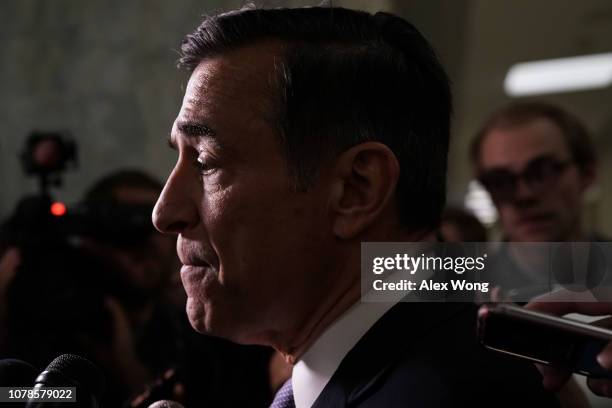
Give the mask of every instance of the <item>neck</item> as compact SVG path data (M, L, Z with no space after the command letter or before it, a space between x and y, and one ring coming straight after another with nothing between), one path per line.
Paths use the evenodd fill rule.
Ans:
M336 296L332 297L333 301L329 302L322 302L321 305L315 312L304 327L307 328L295 337L290 347L280 347L279 350L289 364L295 364L300 358L313 344L323 333L326 329L354 304L359 301L360 293L360 280L356 279L349 285L341 291Z
M286 347L275 345L275 348L280 351L286 361L290 364L295 364L323 333L324 331L352 306L359 301L361 294L361 274L359 273L360 257L360 252L359 250L353 258L356 262L351 263L349 272L354 278L349 284L327 297L328 301L323 301L307 321L306 324L302 325L305 329L293 337L292 346ZM395 237L386 236L382 239L366 239L363 241L402 241L407 242L430 241L435 241L435 232L428 230L422 230L414 232L397 234Z

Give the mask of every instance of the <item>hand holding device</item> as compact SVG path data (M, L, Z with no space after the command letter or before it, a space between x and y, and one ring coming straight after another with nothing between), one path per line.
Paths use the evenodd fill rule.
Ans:
M590 315L608 315L612 314L612 302L556 302L542 301L545 299L535 299L526 306L526 308L557 315L564 315L570 313L580 313ZM571 373L566 370L536 364L543 376L543 383L546 388L553 389L558 389L566 382ZM592 392L598 395L612 398L612 379L592 378L588 378L587 383ZM597 354L596 359L600 366L612 372L612 342L608 342L606 346Z

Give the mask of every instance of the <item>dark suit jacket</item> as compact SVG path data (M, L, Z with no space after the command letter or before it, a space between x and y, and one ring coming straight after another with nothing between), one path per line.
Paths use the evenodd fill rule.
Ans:
M464 303L399 303L388 311L366 334L346 356L314 404L314 408L335 407L496 407L530 407L539 408L559 406L556 397L541 388L541 376L533 364L484 349L476 338L476 305Z

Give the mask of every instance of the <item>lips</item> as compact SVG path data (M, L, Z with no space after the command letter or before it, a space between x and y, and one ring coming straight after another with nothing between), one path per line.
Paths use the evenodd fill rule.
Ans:
M218 267L218 260L211 246L196 240L187 238L180 234L177 243L177 253L182 264L180 274L182 283L189 298L199 298L207 296L207 293L216 279L216 271Z
M191 297L194 295L194 291L201 286L205 279L208 272L208 266L190 265L183 265L180 271L181 279L188 296Z
M181 276L184 282L186 277L190 283L198 278L202 278L207 273L209 268L208 266L190 265L183 265L180 270Z
M183 265L187 266L206 267L210 267L211 263L206 261L207 257L204 256L206 251L200 248L196 248L192 245L182 245L177 247L177 252L180 261Z
M180 235L177 241L177 253L180 260L183 265L190 266L210 267L210 266L214 265L217 258L214 252L210 246L201 244L202 243L192 239L187 239Z
M200 258L187 256L185 257L179 257L180 260L181 258L181 262L184 266L205 267L210 267L210 264Z

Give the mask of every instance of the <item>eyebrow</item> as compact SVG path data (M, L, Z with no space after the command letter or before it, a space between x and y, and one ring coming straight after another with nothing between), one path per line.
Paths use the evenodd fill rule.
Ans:
M189 138L208 137L214 137L215 133L209 126L203 123L190 121L181 121L177 123L177 130L185 136Z
M180 134L190 139L205 138L216 138L216 133L207 125L203 123L191 121L180 121L176 123L176 127ZM167 139L168 144L170 148L176 150L177 148L176 144L170 133Z
M532 158L526 163L524 167L521 171L525 171L525 169L535 162L539 160L546 159L551 159L560 161L564 161L571 160L571 157L566 159L558 159L554 153L547 152L538 155ZM490 168L486 169L481 169L481 172L498 171L508 171L508 166L494 166Z

